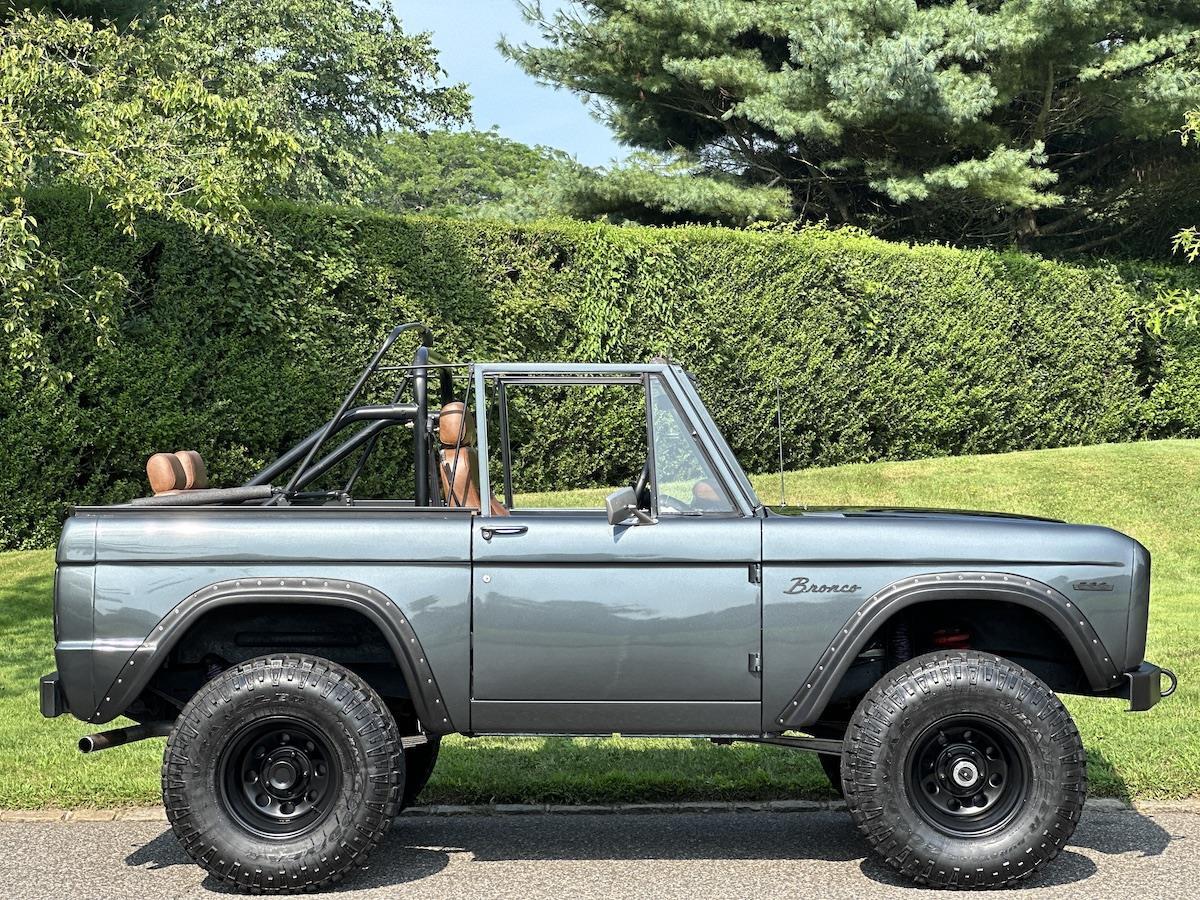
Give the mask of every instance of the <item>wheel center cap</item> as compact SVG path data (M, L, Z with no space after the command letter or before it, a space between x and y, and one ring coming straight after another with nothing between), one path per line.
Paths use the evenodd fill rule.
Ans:
M979 779L979 771L975 764L969 760L961 760L955 763L952 772L952 776L956 784L964 788L972 787Z
M278 790L288 790L295 785L297 778L297 771L294 765L289 761L281 760L273 763L269 770L268 779L271 786Z

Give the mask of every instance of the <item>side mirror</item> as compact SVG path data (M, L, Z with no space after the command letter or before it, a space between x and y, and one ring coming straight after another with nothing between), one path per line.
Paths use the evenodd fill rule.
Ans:
M645 511L638 508L636 491L631 487L625 487L614 492L606 497L605 505L609 524L615 526L626 522L631 516L637 519L638 524L652 524L655 520Z

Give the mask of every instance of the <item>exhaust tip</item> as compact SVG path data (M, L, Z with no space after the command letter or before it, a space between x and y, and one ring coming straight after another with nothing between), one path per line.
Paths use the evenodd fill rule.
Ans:
M93 752L95 749L95 744L92 736L88 735L79 739L78 744L78 748L81 753L87 754Z

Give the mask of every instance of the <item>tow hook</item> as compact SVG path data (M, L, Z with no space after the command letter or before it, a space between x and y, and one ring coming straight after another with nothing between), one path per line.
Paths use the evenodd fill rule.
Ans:
M1178 685L1178 679L1175 673L1169 669L1163 668L1160 673L1166 676L1171 682L1169 688L1161 693L1161 697L1164 698L1170 697L1175 692Z

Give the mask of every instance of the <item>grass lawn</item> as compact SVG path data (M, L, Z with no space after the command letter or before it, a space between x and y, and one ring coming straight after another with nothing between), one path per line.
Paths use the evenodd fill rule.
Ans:
M786 475L786 496L789 503L927 506L1015 511L1112 526L1147 544L1154 558L1148 658L1177 670L1182 683L1178 694L1147 713L1130 715L1119 702L1066 698L1088 744L1092 795L1131 798L1200 797L1200 623L1193 608L1200 599L1200 441L1164 441L808 470ZM702 741L611 739L452 739L445 743L437 771L422 799L431 802L617 802L688 799L823 798L832 796L814 756L747 744L720 748ZM0 553L0 808L85 805L98 806L158 803L162 740L148 741L85 757L74 749L75 739L89 729L68 716L48 722L38 715L36 678L53 668L51 627L52 551ZM780 498L777 474L754 478L761 497L772 504Z

